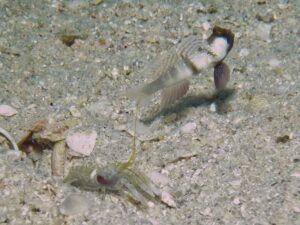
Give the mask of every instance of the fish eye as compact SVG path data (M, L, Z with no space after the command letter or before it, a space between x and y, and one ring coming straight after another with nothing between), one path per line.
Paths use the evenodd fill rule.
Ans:
M107 179L103 176L99 175L97 175L97 182L100 184L104 185L108 185L112 182L111 181Z

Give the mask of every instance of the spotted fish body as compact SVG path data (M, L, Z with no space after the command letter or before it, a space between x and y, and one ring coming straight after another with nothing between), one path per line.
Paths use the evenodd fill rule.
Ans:
M126 94L130 97L135 98L138 104L146 102L155 92L162 90L161 101L162 107L172 104L175 101L185 95L189 88L189 78L200 73L209 68L214 67L215 69L214 75L215 79L215 85L217 89L221 89L225 87L229 79L229 70L227 65L223 61L233 46L234 36L231 31L219 27L215 27L211 36L206 41L195 35L190 36L182 40L179 44L174 46L151 63L141 72L148 76L153 76L157 78L153 81L140 87L131 90Z

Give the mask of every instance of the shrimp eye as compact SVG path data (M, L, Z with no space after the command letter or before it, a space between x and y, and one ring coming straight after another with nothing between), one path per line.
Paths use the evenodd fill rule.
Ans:
M97 181L98 183L103 185L107 185L111 184L111 181L102 176L98 175L97 177Z

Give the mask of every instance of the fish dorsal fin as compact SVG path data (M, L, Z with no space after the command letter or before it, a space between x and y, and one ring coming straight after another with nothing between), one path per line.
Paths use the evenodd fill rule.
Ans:
M182 57L188 57L197 51L202 45L203 47L203 40L199 37L195 35L193 35L183 39L179 44L174 46L170 49L167 51L162 52L154 61L145 66L145 69L140 73L142 74L146 77L151 77L156 78L164 74L170 70L170 68L174 67Z
M176 48L178 53L183 56L185 57L189 57L201 50L201 49L205 47L205 42L200 37L195 35L191 35L191 36L185 38L180 42Z
M175 48L171 48L171 49L162 53L158 56L157 57L154 61L149 63L141 73L142 75L146 77L150 77L155 78L155 79L168 72L170 69L171 68L176 65L176 63L180 60L180 56L176 50Z
M163 90L161 96L161 108L168 106L173 103L180 98L185 95L189 88L190 81L188 79L184 79L175 85L170 86L164 89Z

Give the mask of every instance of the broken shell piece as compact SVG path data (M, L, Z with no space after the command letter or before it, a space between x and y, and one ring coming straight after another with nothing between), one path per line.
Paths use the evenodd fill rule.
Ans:
M176 208L177 206L175 201L173 197L170 193L164 191L163 193L162 191L161 197L161 201L167 205L168 206L172 208Z
M197 126L196 123L192 122L188 122L190 123L185 124L181 129L182 132L188 134L193 133L195 130Z
M77 118L81 117L81 113L80 112L75 106L71 106L69 110L72 116Z
M168 176L165 175L156 171L154 171L149 174L148 175L149 177L154 183L158 185L158 184L162 185L166 185L170 182L170 178L169 180Z
M18 113L17 110L12 107L8 105L0 105L0 116L2 116L9 117L14 115Z
M69 148L76 153L79 153L86 156L89 156L93 150L96 142L97 134L94 130L90 132L77 132L70 134L67 135L66 141Z
M61 214L69 216L72 216L82 214L88 212L91 206L90 201L88 198L82 195L78 194L70 194L62 203L59 209Z

